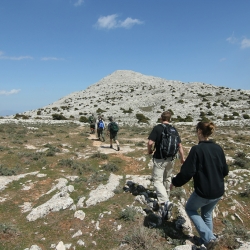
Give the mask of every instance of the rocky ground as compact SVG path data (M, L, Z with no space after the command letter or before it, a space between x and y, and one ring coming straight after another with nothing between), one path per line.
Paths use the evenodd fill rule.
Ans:
M137 226L137 233L144 229L143 220L147 215L144 209L151 209L153 204L142 195L134 196L121 190L128 181L141 185L152 191L152 185L150 178L152 163L146 152L147 135L150 129L134 128L128 131L127 127L121 129L119 136L121 150L111 149L107 137L104 143L99 141L94 134L89 134L89 128L80 124L73 124L64 122L52 124L35 123L28 120L23 122L15 120L15 123L0 124L0 130L2 141L0 147L1 168L7 165L11 168L18 162L22 167L22 173L16 175L0 176L0 227L1 249L24 249L29 250L40 249L136 249L140 248L128 248L128 244L122 244L122 240L132 227ZM226 190L225 197L214 213L215 231L220 235L224 235L225 226L221 221L226 220L238 227L248 228L249 214L247 199L239 198L239 193L243 192L249 180L250 171L246 169L239 169L231 164L229 176L226 181ZM143 235L148 235L157 239L154 243L159 249L194 249L193 243L186 236L191 236L196 232L184 211L186 198L179 193L175 193L172 198L175 204L172 219L161 228L169 237L158 239L160 235L152 236L154 229L143 231ZM222 128L218 131L217 137L220 143L225 149L229 165L235 160L231 151L249 148L249 129L239 132L238 127ZM190 126L179 127L183 140L184 149L186 153L195 142L190 132ZM137 211L138 217L133 221L124 221L119 218L121 211L128 208ZM43 155L50 150L52 145L60 149L54 156L44 156L40 159L32 160L39 152ZM119 172L107 172L101 167L110 163L120 166ZM79 174L79 164L85 164L89 167L95 166L94 172ZM243 242L233 249L248 249L249 243L239 235L234 237ZM171 242L183 234L184 243L178 243L175 247ZM70 169L64 166L71 160L75 163ZM119 243L114 244L114 236L108 234L109 231L118 239ZM190 193L188 185L182 192ZM222 242L221 249L227 249L226 244ZM62 159L65 165L57 165ZM91 157L97 153L97 159ZM106 176L101 182L97 180ZM245 152L249 158L249 151ZM162 243L168 244L164 248ZM151 245L147 238L147 244ZM88 179L84 180L87 175Z

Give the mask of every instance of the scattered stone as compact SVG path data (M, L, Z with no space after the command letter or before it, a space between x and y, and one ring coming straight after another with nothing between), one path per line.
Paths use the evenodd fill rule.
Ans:
M80 220L84 220L85 216L85 213L81 210L79 210L75 212L74 217L80 219Z
M89 195L90 198L86 201L86 205L87 207L95 205L98 203L102 202L107 200L115 195L113 191L119 186L119 180L123 178L124 177L112 174L111 174L109 178L108 182L106 185L100 184L97 188L97 189L91 191Z
M78 237L82 235L82 231L80 230L79 230L71 237L73 238Z
M34 221L38 219L39 218L45 217L48 213L53 212L60 211L61 209L65 209L69 207L72 203L73 205L73 199L68 196L70 195L66 192L60 192L56 194L50 199L50 200L43 204L37 207L32 209L32 210L28 215L27 217L26 217L28 221Z

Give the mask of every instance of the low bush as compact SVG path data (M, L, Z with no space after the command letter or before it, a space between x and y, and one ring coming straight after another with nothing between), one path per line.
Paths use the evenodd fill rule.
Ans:
M150 119L142 114L136 114L136 118L138 119L138 123L148 123L148 122Z
M15 168L11 169L7 167L3 166L5 165L0 164L0 176L8 176L17 175L19 168L17 165Z
M88 118L84 116L80 116L79 121L84 123L88 123Z
M128 207L126 208L120 212L119 219L121 219L127 221L135 221L135 217L137 213L135 209L132 207Z
M53 121L54 120L66 120L68 119L61 114L52 114Z
M92 156L91 154L91 158L107 159L108 159L108 155L98 152L94 153Z
M116 164L112 163L108 163L102 166L102 167L105 171L112 172L116 172L120 169L119 168Z

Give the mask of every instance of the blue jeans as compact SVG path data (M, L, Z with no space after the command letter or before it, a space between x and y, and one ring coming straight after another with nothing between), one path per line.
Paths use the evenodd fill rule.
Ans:
M197 195L194 191L191 195L186 204L185 209L187 214L192 221L196 228L200 236L201 240L201 244L206 244L210 241L216 238L213 233L213 223L212 214L213 210L218 202L221 198L222 197L215 199L209 199L203 198ZM200 208L201 215L196 211Z

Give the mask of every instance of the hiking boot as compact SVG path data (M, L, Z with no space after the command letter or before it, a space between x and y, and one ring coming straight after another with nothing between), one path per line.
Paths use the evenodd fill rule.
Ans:
M172 213L171 211L173 207L173 203L169 201L167 201L163 207L162 214L162 220L169 220L171 217Z
M160 209L159 203L156 201L154 201L153 204L152 210L156 212L158 212Z
M210 240L207 244L206 242L205 246L207 250L211 250L215 249L215 247L218 243L218 239L212 239L214 240Z
M117 145L117 151L120 151L120 147L121 146Z
M197 236L193 236L190 240L191 242L197 246L201 246L203 243L202 244L202 239L201 238Z

